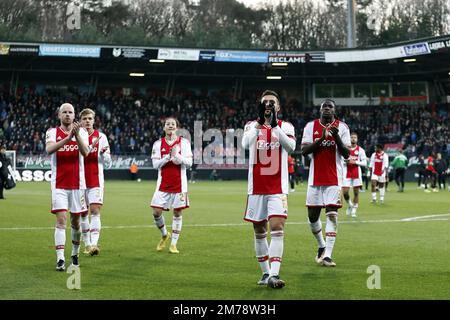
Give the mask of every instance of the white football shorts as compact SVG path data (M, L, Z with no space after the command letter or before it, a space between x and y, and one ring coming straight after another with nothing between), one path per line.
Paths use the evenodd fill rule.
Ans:
M272 195L248 195L247 204L245 212L244 220L254 223L260 223L268 221L271 217L282 217L287 218L288 213L288 209L287 194L274 194Z
M94 187L96 188L90 188L86 190L86 197L88 206L94 204L104 205L103 204L104 189L99 187Z
M307 190L306 203L306 207L322 207L320 208L328 207L342 208L341 193L341 186L313 186L309 185Z
M150 206L153 208L157 208L162 209L166 211L170 210L171 208L176 209L184 209L189 208L189 199L187 193L172 193L159 191L157 190L154 194Z
M73 189L52 189L52 208L51 212L56 213L69 211L73 214L81 214L87 212L87 206L85 196L85 190Z
M344 178L342 183L342 187L361 187L362 185L362 180L359 178L354 179L350 178Z
M377 181L381 183L385 183L386 181L386 174L380 175L381 176L377 175L376 175L372 173L371 178L371 180L373 180Z

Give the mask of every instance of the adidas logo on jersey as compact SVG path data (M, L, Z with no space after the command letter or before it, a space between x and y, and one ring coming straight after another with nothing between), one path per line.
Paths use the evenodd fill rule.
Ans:
M62 137L58 136L56 140L58 141L62 140Z
M315 131L314 134L317 135L320 133L317 131Z
M161 151L164 152L167 150L164 148L163 147Z

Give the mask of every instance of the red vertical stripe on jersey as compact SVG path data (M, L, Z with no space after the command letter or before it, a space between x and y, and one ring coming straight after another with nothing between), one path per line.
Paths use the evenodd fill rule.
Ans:
M160 186L159 191L166 192L179 193L182 191L181 174L181 165L177 165L170 161L161 168L161 177L162 177ZM176 146L179 148L179 153L181 153L181 137L178 137L176 141L171 145L168 144L165 138L161 138L161 158L170 153L170 150Z
M358 179L359 177L359 170L358 165L354 164L349 164L348 162L347 167L347 174L346 178L351 179ZM358 161L359 155L359 146L357 146L353 149L350 149L350 153L349 160L351 160Z
M384 152L379 153L377 152L375 153L374 166L374 174L378 176L381 176L382 174L384 158Z
M78 146L76 141L71 140L56 152L56 188L61 189L79 189L80 174L79 165L79 153ZM56 130L56 143L63 139L67 137L68 134L59 127Z
M86 184L87 188L91 188L100 187L99 174L99 168L98 164L99 158L99 144L97 144L87 157L84 158L85 174ZM94 130L94 131L89 137L89 145L92 145L93 140L99 138L100 134L98 130Z
M314 159L314 173L313 186L319 186L338 185L337 171L336 164L336 144L334 139L331 135L327 135L326 139L322 143L319 147L317 151L315 151L313 155ZM313 127L313 141L315 141L321 137L324 126L321 124L319 119L315 119ZM339 120L334 120L333 126L339 127Z
M281 168L282 150L279 141L274 137L272 137L272 131L270 127L264 127L260 131L260 135L258 135L256 143L256 162L253 166L253 194L278 194L282 193L282 183Z

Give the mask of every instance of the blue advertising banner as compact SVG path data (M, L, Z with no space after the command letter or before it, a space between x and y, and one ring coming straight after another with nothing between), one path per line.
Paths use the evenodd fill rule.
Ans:
M85 57L100 58L100 47L93 46L73 45L48 44L47 44L43 44L39 46L39 56L50 56L73 57Z
M258 63L268 63L268 52L263 52L241 51L230 51L218 50L215 54L215 61L220 62L235 62Z
M200 53L199 57L199 61L214 61L215 59L215 51L205 51L201 50Z

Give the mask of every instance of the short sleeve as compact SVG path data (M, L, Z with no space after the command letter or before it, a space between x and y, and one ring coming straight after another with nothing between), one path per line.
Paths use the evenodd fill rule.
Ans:
M314 142L313 139L313 122L309 122L304 128L301 144L310 144Z
M49 142L56 142L56 130L55 128L51 128L47 130L46 135L46 145Z

